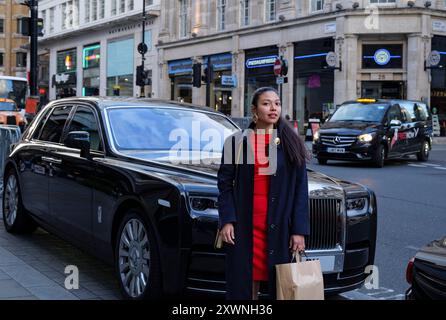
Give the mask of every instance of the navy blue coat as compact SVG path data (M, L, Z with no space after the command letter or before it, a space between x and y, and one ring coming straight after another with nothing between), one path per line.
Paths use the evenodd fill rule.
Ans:
M218 174L218 181L219 195L218 199L219 225L221 227L230 222L234 224L235 238L235 245L224 243L226 250L226 281L227 299L241 299L248 300L252 299L253 220L252 222L254 175L254 164L246 164L246 155L243 164L224 163L224 151ZM284 152L281 142L276 146L273 142L271 147L277 148L277 168L275 173L270 176L270 185L268 198L267 231L267 241L269 278L268 285L270 297L275 300L276 294L276 285L275 264L290 263L291 257L291 252L289 248L290 235L308 235L310 231L307 170L305 163L301 166L291 165L286 161ZM244 141L243 154L247 153L247 136L241 132L237 132L235 141ZM239 149L236 142L233 151ZM225 144L226 149L229 145L227 140Z

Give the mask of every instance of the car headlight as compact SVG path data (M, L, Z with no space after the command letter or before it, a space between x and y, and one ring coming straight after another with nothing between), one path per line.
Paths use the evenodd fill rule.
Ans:
M313 136L313 142L317 142L319 140L320 136L320 135L319 131L316 131Z
M190 207L194 213L198 214L202 214L214 216L218 216L218 207L217 198L212 197L192 196L189 199L189 201Z
M348 217L352 217L367 214L369 208L368 207L369 203L368 198L364 197L360 197L362 198L356 198L348 199L346 200L347 214Z
M358 140L361 142L371 142L373 140L374 134L373 134L367 133L369 134L363 134L359 136L358 135Z

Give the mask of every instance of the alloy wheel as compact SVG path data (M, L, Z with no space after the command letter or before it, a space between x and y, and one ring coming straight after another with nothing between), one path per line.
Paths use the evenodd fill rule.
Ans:
M143 294L148 284L150 267L150 244L148 238L146 229L141 221L137 219L130 219L125 225L121 232L119 246L119 271L122 284L127 294L133 298L138 298Z
M4 211L6 222L9 226L12 226L16 220L17 216L18 206L19 195L18 190L18 186L16 176L12 174L8 178L4 192L5 192L4 207Z

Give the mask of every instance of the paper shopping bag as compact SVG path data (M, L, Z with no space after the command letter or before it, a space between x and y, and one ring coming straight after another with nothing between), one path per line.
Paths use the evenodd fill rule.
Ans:
M323 279L320 262L319 260L314 260L302 261L299 258L299 261L283 264L276 265L276 294L278 300L324 300L324 288Z

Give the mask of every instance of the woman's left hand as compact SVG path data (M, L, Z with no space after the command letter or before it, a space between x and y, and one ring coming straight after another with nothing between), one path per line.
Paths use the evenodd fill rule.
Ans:
M289 247L293 252L297 251L301 252L305 250L305 240L304 236L300 235L292 235L290 238L290 243Z

